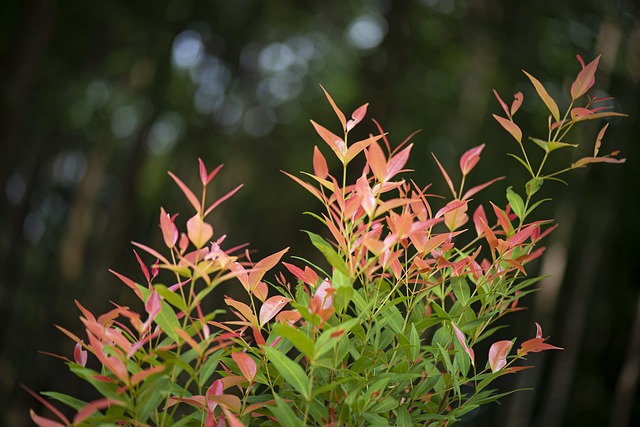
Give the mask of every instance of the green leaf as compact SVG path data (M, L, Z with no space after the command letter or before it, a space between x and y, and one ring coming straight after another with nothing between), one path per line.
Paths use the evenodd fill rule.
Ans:
M561 148L568 147L572 147L576 148L580 145L576 144L571 144L558 141L552 141L548 143L549 151L553 151Z
M303 425L302 420L296 416L290 404L284 401L281 397L274 393L274 397L276 402L276 406L269 406L270 410L278 421L279 424L284 427L299 427Z
M307 376L301 366L288 357L277 349L269 347L264 347L264 351L267 357L285 381L298 391L307 402L310 401L311 393L311 381Z
M412 322L409 339L410 345L410 355L412 360L417 360L419 356L421 347L421 343L419 335L415 326Z
M448 313L443 309L434 301L433 302L432 300L431 305L435 313L439 318L447 320L451 320L451 319Z
M64 404L78 411L84 408L87 404L87 402L80 400L62 393L50 391L46 392L41 392L42 395L46 396L59 401Z
M397 408L396 413L396 425L399 426L409 426L413 425L412 418L411 420L411 415L406 407L407 406L401 406Z
M547 198L538 201L531 206L527 211L525 214L525 216L527 216L537 208L538 206L547 201L551 201L553 199Z
M507 189L506 197L509 203L514 212L518 217L518 218L523 219L524 213L524 202L521 196L516 193L510 185Z
M537 138L529 137L529 139L535 143L545 151L545 153L549 153L550 151L550 149L548 145L548 142Z
M314 344L310 338L303 332L299 329L284 323L276 323L274 326L273 331L278 335L289 339L294 346L309 359L312 360L315 352Z
M461 306L466 306L470 296L470 289L468 283L464 277L453 277L451 280L451 284L454 295L458 301L463 305Z
M161 303L161 310L156 316L154 320L170 339L177 343L182 342L176 330L181 328L180 323L172 307L168 303L163 300ZM138 287L146 301L152 292L148 288L138 285Z
M531 196L537 192L541 187L543 183L543 179L539 178L532 178L532 179L528 181L525 185L527 196Z
M304 231L308 234L313 245L322 253L329 263L329 264L343 273L348 276L350 275L348 266L342 258L333 248L333 247L320 236L308 231Z
M177 293L170 290L164 285L160 284L156 284L154 287L160 296L161 296L169 303L178 309L182 311L186 311L186 306L184 301L182 297Z

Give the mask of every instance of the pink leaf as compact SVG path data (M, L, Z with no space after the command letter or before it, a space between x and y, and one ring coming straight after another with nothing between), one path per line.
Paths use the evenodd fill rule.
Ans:
M207 209L204 213L203 217L205 217L219 205L231 197L244 186L243 185L242 183L235 188L213 202Z
M474 355L474 351L470 348L467 346L465 337L462 331L452 322L452 325L457 338L466 353L467 353L471 360L472 365L475 366Z
M145 304L145 309L149 316L148 322L150 323L157 315L160 311L162 306L161 304L161 300L160 296L156 290L154 289L149 296L149 297Z
M599 55L592 62L583 67L581 71L578 74L575 80L571 86L571 92L572 100L574 101L583 95L594 85L595 81L595 73L597 69L601 55Z
M523 100L523 96L522 92L517 92L514 96L514 100L511 107L510 113L510 117L514 117L512 116L518 111L522 104Z
M167 172L171 177L178 185L181 190L187 198L196 211L197 212L201 212L201 207L199 199L195 195L184 182L171 172Z
M489 362L492 372L494 373L500 370L506 366L507 362L506 358L513 345L512 341L506 340L495 342L495 343L491 345L489 352Z
M504 111L507 116L510 117L511 117L511 115L509 109L507 105L502 99L499 95L497 91L494 88L493 90L494 94Z
M328 175L328 168L326 160L318 148L314 145L313 166L315 175L324 180Z
M236 352L231 355L234 361L235 361L244 377L248 380L252 381L256 374L257 370L256 364L254 360L250 356L243 352Z
M76 343L75 347L74 348L74 360L75 362L83 367L87 366L86 365L88 354L86 350L84 350L81 343Z
M365 116L367 111L368 103L367 103L356 109L352 114L352 119L347 122L346 127L346 131L348 132L352 129L359 123L360 123Z
M333 289L329 280L325 279L317 288L312 300L316 300L319 302L322 309L325 310L333 307Z
M138 254L134 249L133 251L140 266L141 270L147 281L148 282L150 282L150 277L149 272L147 267L143 262L139 255Z
M411 149L414 144L410 144L398 153L391 158L388 163L386 172L385 181L389 180L402 170L409 158Z
M30 415L33 422L39 427L65 427L69 425L71 424L62 424L58 422L54 421L51 420L38 415L32 410L30 410Z
M478 205L478 206L474 212L473 216L473 220L478 237L480 237L484 232L484 228L482 223L487 224L488 222L485 211L482 205Z
M209 411L213 411L217 406L219 404L212 399L215 396L219 396L223 394L224 390L224 385L222 381L218 379L212 383L212 384L208 389L206 393L206 400L207 406Z
M187 232L189 239L194 245L195 247L199 249L208 244L213 235L213 228L209 223L204 222L200 214L196 214L187 221Z
M521 144L522 136L522 132L520 128L513 122L507 119L497 115L493 114L493 117L499 122L501 126L511 134L517 142Z
M471 188L463 195L462 200L466 200L468 199L480 191L496 182L501 180L505 178L504 176L502 177L494 178L494 179L490 181Z
M486 144L481 145L473 148L465 152L460 159L460 167L463 175L467 175L476 165L480 159L480 155L482 151Z
M282 296L278 295L270 298L265 301L262 305L260 309L259 317L260 323L260 327L266 323L278 314L291 300Z
M140 290L136 285L136 283L132 280L125 276L113 270L109 269L110 272L115 275L124 283L130 288L133 290L136 295L140 300L144 301L144 299Z
M373 193L369 185L366 175L363 174L356 182L356 191L359 196L361 196L361 206L369 216L369 217L373 217L376 207L376 198Z

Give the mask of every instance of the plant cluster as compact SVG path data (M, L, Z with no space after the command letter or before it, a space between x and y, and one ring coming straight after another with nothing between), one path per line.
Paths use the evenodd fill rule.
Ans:
M540 242L555 226L549 220L527 220L542 201L534 197L546 180L558 180L560 174L595 162L624 162L614 155L598 155L607 124L599 131L593 153L560 170L547 172L547 159L554 151L578 147L566 139L576 123L619 114L606 109L604 100L587 95L595 80L598 58L582 67L570 89L570 102L564 114L539 81L527 74L549 113L547 136L526 144L514 117L524 99L518 92L509 106L495 93L506 116L493 116L517 142L521 152L513 155L531 176L522 192L507 188L506 203L491 203L489 208L473 202L471 197L504 177L467 188L470 175L479 160L485 144L470 149L460 158L457 182L434 157L452 195L440 198L407 177L406 165L412 149L410 137L393 149L382 127L376 121L376 134L351 143L350 133L366 116L367 103L354 111L349 120L325 91L340 126L339 135L312 120L315 131L338 159L338 175L332 175L326 158L317 146L313 153L313 172L303 172L301 177L285 173L320 201L321 209L309 213L327 229L325 235L306 232L326 261L323 267L296 257L283 261L288 248L254 262L244 248L223 249L224 236L216 237L206 217L240 187L208 204L207 189L221 168L211 171L199 160L200 191L195 192L176 175L169 173L193 208L183 229L178 227L177 216L160 209L160 227L165 248L157 249L135 242L143 282L113 272L140 300L140 309L117 305L107 313L95 315L77 302L87 336L82 338L58 326L75 344L72 360L63 356L71 372L93 386L102 397L89 403L58 392L41 393L78 411L71 420L46 400L32 392L57 417L56 421L31 412L32 420L40 427L105 425L158 426L263 426L450 425L473 409L506 395L490 387L497 378L529 367L521 363L530 353L559 348L547 342L538 323L533 338L490 341L503 316L519 309L518 300L533 290L540 277L527 277L526 266L544 252ZM244 290L244 298L223 298L233 320L220 320L220 310L205 312L202 301L220 284L230 280ZM531 163L530 147L543 149L540 163ZM474 347L487 339L488 354L475 354ZM355 158L361 156L356 177L352 180ZM283 267L278 274L269 273L278 266Z

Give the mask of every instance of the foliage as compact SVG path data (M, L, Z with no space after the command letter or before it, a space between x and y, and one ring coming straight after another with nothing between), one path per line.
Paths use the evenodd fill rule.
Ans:
M376 121L377 133L350 143L350 133L366 117L367 103L354 111L349 120L326 91L328 100L340 123L341 136L312 120L313 128L339 160L339 173L335 177L320 149L314 147L312 172L303 172L304 179L284 172L321 202L322 210L308 213L326 227L326 237L307 231L311 242L326 259L326 269L299 258L282 262L288 248L254 262L244 248L221 249L225 236L216 238L206 216L241 188L237 187L208 205L207 189L222 167L209 171L199 159L200 194L196 194L183 180L169 173L194 210L180 232L176 216L160 208L160 227L166 248L161 251L140 243L134 245L155 260L151 266L136 252L145 283L113 272L143 302L141 311L120 305L97 317L77 302L87 336L85 340L60 327L75 343L72 361L63 356L72 372L92 385L102 397L88 403L57 392L42 393L78 411L73 421L35 394L58 417L58 422L31 413L38 426L129 425L187 426L196 425L410 425L443 426L452 424L468 412L508 394L489 387L499 377L531 367L520 363L530 353L560 348L547 343L537 323L535 337L517 343L518 339L492 341L487 355L476 355L474 349L481 341L490 340L503 316L520 309L518 299L533 291L540 277L527 277L527 265L545 251L539 242L556 227L548 220L527 220L542 201L534 198L544 183L567 171L598 162L620 163L615 154L598 155L607 125L598 133L593 154L556 171L546 172L547 159L556 150L578 147L566 139L576 123L619 114L602 106L605 100L586 95L593 85L599 57L587 65L579 58L582 67L570 89L570 101L564 115L538 79L526 74L550 113L547 138L529 138L534 144L526 144L514 117L524 99L518 92L509 106L494 92L507 117L493 116L517 142L522 153L512 155L532 175L522 192L507 187L505 203L491 203L492 221L479 203L468 218L473 195L505 177L499 177L467 189L467 179L479 160L485 144L469 149L459 161L461 178L458 185L434 155L452 197L438 197L412 180L401 178L412 149L411 136L394 148ZM234 319L222 319L219 311L207 312L201 307L212 290L228 280L239 284L247 292L244 300L224 298ZM544 150L539 165L532 162L528 147L535 145ZM269 282L266 275L279 265L286 269ZM349 178L358 166L357 179ZM364 167L354 165L359 157Z

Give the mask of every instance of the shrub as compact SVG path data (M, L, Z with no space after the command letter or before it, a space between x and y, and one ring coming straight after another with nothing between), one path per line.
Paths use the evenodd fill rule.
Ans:
M542 185L568 171L598 162L621 163L615 152L601 156L599 151L608 123L597 134L593 154L556 171L546 171L547 159L556 151L578 147L568 139L569 132L580 122L622 114L610 111L605 100L589 96L599 58L586 65L579 57L582 67L570 89L570 99L564 115L538 79L526 74L549 112L547 136L523 141L523 132L513 119L524 100L518 92L509 106L494 92L505 114L494 118L516 141L520 151L512 155L531 176L523 189L506 188L506 201L485 207L471 201L474 195L504 176L467 188L471 173L479 160L485 144L468 149L460 158L457 182L433 155L451 194L444 198L428 193L428 188L408 179L405 166L413 148L409 137L394 149L377 121L375 134L351 143L350 132L364 120L368 104L359 107L349 120L325 91L341 129L340 136L312 120L313 128L339 161L339 176L333 176L320 149L313 147L313 172L304 172L301 177L285 173L322 203L319 212L307 212L326 228L325 236L307 232L310 240L327 262L322 267L294 256L282 262L288 248L253 263L244 248L223 249L224 236L216 237L206 217L241 187L207 204L207 188L220 170L220 166L210 172L199 159L200 191L195 192L177 176L169 173L193 208L183 229L179 229L175 215L160 209L160 226L165 248L158 249L136 242L143 283L112 271L141 301L138 309L118 305L98 317L78 303L87 336L82 338L59 327L75 344L72 360L63 356L71 372L93 386L102 397L89 403L57 392L41 393L78 411L72 421L41 396L32 393L58 417L56 421L31 413L33 421L41 427L104 425L160 426L321 425L450 425L471 410L507 395L489 387L499 377L531 367L521 363L529 353L560 348L547 343L539 324L534 336L525 340L490 340L501 318L519 309L518 300L534 290L540 278L527 276L527 265L543 253L542 239L555 228L551 220L529 220L534 210L548 199L535 199ZM204 312L202 302L219 284L230 280L245 291L244 299L225 298L224 303L234 316L233 320L219 320L220 310ZM353 159L360 156L365 164L352 182ZM479 342L488 340L489 354L474 354ZM530 148L543 150L539 163L531 163ZM269 273L280 264L285 269L277 275Z

